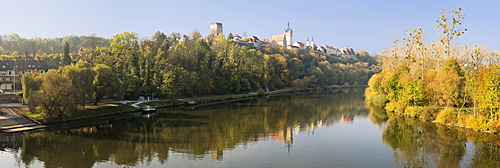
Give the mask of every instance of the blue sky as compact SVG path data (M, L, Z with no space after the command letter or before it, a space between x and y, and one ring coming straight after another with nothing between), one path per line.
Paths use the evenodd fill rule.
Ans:
M486 45L491 49L500 50L500 9L500 1L492 0L353 0L346 1L334 0L261 0L246 1L234 0L91 0L80 1L50 0L0 0L0 34L16 33L25 38L40 37L52 38L73 35L89 35L93 34L108 38L124 32L137 32L141 38L151 37L156 30L169 34L173 32L178 32L182 34L191 34L194 29L199 30L205 37L209 32L209 24L213 22L223 22L224 33L255 35L259 37L268 38L272 35L281 34L289 21L294 33L293 41L305 41L307 37L314 36L315 44L320 45L326 44L338 47L351 47L357 50L366 50L372 53L381 53L384 48L392 46L392 41L395 33L401 37L405 30L411 30L420 26L424 29L425 39L429 42L437 39L437 32L435 20L439 18L441 8L448 10L456 9L462 6L465 17L462 27L468 29L467 33L458 39L458 44L479 44Z

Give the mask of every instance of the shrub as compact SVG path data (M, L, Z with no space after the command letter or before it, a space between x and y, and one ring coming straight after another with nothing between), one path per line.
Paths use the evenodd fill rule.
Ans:
M394 112L396 110L397 106L395 102L390 102L392 101L389 102L386 104L385 109L389 112Z
M402 103L396 103L396 105L395 114L400 115L404 115L405 110L407 106L408 105L406 105Z
M472 116L474 115L470 115L467 117L466 124L467 127L475 130L484 131L488 130L489 126L486 118L480 115L476 117Z
M263 88L259 88L257 91L258 95L260 96L264 96L265 94L265 90Z
M341 86L345 88L349 87L349 83L347 82L346 82Z
M373 96L371 101L373 105L380 108L384 108L387 102L389 101L384 94L379 94L374 96Z
M424 111L425 107L419 106L410 106L406 107L405 111L405 115L415 118L419 118L422 112Z
M439 111L439 107L435 106L425 106L423 110L420 114L419 119L420 119L424 121L432 121L436 120L437 112Z
M436 122L439 123L447 125L452 125L456 123L457 121L457 114L454 108L450 107L447 107L445 108L439 112L436 118Z
M386 104L386 106L385 107L388 112L392 112L396 115L403 115L406 108L406 105L401 103L390 101Z
M495 120L491 121L491 119L489 123L488 122L489 131L492 133L499 133L500 131L500 122L499 120Z

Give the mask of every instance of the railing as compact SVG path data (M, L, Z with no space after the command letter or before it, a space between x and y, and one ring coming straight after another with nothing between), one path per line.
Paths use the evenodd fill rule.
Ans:
M14 97L0 97L0 102L12 102L16 99Z

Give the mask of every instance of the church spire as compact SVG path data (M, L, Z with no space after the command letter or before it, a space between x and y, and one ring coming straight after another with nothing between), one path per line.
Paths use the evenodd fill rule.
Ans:
M291 31L290 24L288 20L287 29L286 27L285 32L287 32Z

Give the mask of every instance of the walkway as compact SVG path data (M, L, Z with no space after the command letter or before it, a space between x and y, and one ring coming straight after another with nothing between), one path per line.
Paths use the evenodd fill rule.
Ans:
M33 130L42 128L46 127L38 123L15 113L11 108L14 107L19 107L23 106L19 103L1 103L0 106L0 129L2 132L9 133L19 132Z

